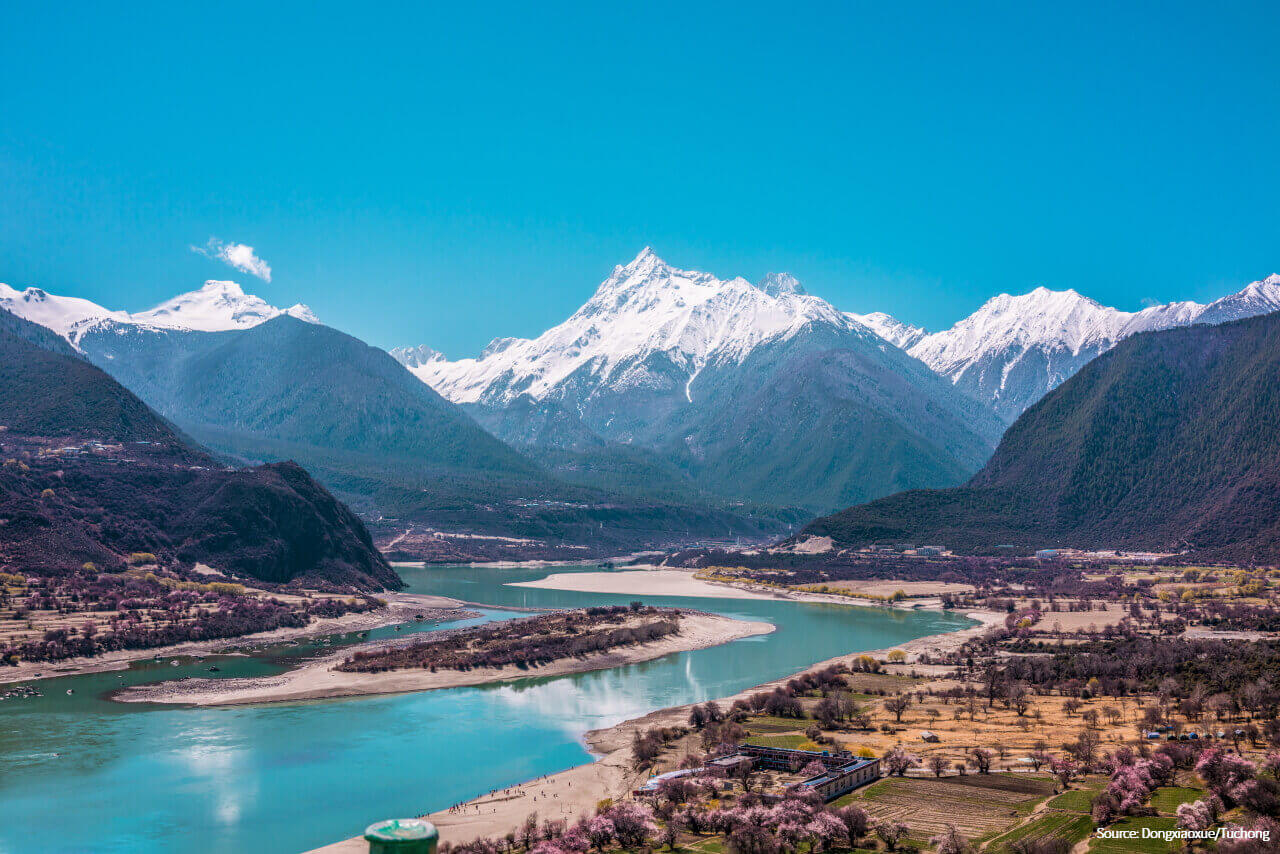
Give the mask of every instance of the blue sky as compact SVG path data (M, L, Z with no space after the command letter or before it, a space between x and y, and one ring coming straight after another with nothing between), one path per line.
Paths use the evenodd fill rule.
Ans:
M883 310L934 329L950 324L996 292L1068 287L1128 310L1148 300L1209 299L1280 269L1280 8L1275 4L955 4L951 3L647 4L9 4L0 40L0 279L137 310L209 279L233 277L277 305L306 301L328 322L380 346L426 343L455 356L474 353L495 335L534 335L575 309L609 271L648 243L673 264L755 279L770 270L794 271L810 290L851 311ZM274 270L270 283L237 273L189 249L212 238L252 245Z

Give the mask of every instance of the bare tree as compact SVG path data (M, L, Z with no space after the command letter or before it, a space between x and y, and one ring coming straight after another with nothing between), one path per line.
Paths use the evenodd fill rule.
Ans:
M903 714L909 709L912 704L911 695L903 693L895 695L885 700L883 704L886 710L894 714L896 722L901 723Z

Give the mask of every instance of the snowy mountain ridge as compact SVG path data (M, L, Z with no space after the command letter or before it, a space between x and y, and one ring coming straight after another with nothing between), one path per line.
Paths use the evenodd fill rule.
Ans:
M532 339L496 338L478 357L451 361L427 348L402 348L393 353L410 371L506 441L552 463L566 477L637 477L643 469L673 473L712 495L790 507L837 507L906 489L963 481L987 459L1002 426L993 413L885 338L895 321L885 316L851 316L807 292L790 273L770 273L757 283L674 267L646 248L628 264L616 266L585 303L561 323Z
M445 358L443 354L426 345L417 345L419 346L394 348L389 351L390 355L403 365L409 368L419 367L433 361L439 361Z
M581 414L581 401L605 388L617 394L682 377L686 402L694 403L699 375L709 366L741 364L760 347L791 338L807 328L866 337L901 348L971 397L993 408L1006 424L1102 352L1131 334L1199 323L1215 323L1280 310L1280 274L1252 283L1239 292L1205 304L1183 301L1128 312L1105 306L1071 289L1056 291L1041 286L1023 295L998 294L950 328L933 334L881 312L841 312L825 300L809 295L791 273L770 273L755 285L740 277L723 280L708 273L673 268L647 247L629 264L617 266L580 310L534 339L497 338L478 357L450 360L428 347L399 348L391 353L425 383L456 403L504 406L523 396L533 401L559 400Z
M245 294L240 285L232 281L209 280L199 289L175 297L145 311L134 313L108 309L86 299L53 295L40 288L32 287L20 291L0 282L0 307L28 320L47 327L76 345L88 330L106 322L157 329L180 329L200 331L219 331L250 328L278 316L286 314L309 323L320 323L311 309L301 303L283 310L254 295Z
M221 331L252 327L283 314L306 322L319 324L319 320L308 306L299 303L283 310L271 305L258 296L244 293L240 285L233 281L209 280L199 289L170 299L149 310L132 315L133 321L168 328L181 328L199 331Z
M1003 293L988 300L982 307L947 330L923 336L905 349L972 396L992 404L1005 420L1010 422L1034 402L1076 372L1084 364L1132 334L1200 323L1219 323L1280 310L1280 275L1272 275L1235 293L1206 304L1183 301L1127 312L1102 305L1072 290L1056 291L1041 287L1019 297Z
M588 374L595 382L620 388L646 380L635 368L649 357L663 354L686 375L685 396L692 402L694 381L707 364L738 364L763 343L790 338L815 323L880 343L868 329L824 300L808 295L790 274L769 274L757 285L739 277L722 281L711 274L673 268L646 247L632 262L617 266L583 306L562 323L533 339L496 339L479 357L452 361L441 358L422 359L418 348L400 348L393 353L422 380L455 403L508 402L525 394L537 402L546 398L561 384Z
M846 312L846 316L858 323L870 329L878 335L903 349L909 348L928 334L925 329L908 324L882 312L874 312L866 314L861 314Z

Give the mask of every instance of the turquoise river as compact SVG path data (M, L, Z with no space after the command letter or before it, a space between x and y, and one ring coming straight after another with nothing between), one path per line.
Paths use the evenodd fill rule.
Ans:
M597 567L520 569L399 567L410 591L444 595L483 605L473 623L521 616L510 608L547 608L622 603L639 598L650 604L679 605L775 624L776 633L618 668L570 676L400 695L250 707L196 708L111 702L107 694L125 686L195 676L228 677L279 673L300 659L356 640L338 635L316 643L253 649L251 654L157 661L150 657L125 671L38 680L41 697L0 701L0 853L38 852L297 852L357 834L375 819L424 813L498 788L591 760L581 735L659 708L724 696L844 653L893 646L913 638L962 628L970 623L961 615L764 600L623 596L510 587L508 583ZM439 625L411 624L404 629L429 632ZM372 637L396 634L388 627Z

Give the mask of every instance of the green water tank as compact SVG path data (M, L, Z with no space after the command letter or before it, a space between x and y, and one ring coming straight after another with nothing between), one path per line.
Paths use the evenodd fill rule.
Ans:
M439 837L438 831L432 823L421 819L394 819L377 822L366 828L363 838L368 841L370 854L435 854Z

